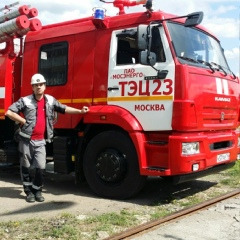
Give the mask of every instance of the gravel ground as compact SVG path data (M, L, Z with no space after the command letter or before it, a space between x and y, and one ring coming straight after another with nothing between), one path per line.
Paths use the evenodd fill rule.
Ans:
M0 196L1 200L0 215L1 221L16 221L39 217L40 218L50 218L62 213L71 213L81 216L101 214L112 212L117 212L122 210L139 211L143 212L144 209L149 210L153 203L166 200L171 197L180 192L184 193L185 196L190 196L198 194L207 197L208 192L217 191L227 192L230 189L219 189L217 182L222 178L221 174L217 175L214 175L194 181L174 186L169 185L160 178L149 178L147 184L141 193L134 198L125 201L121 201L99 198L95 196L87 184L75 185L73 176L56 175L48 174L46 175L44 191L45 202L41 203L27 203L23 192L18 169L6 169L0 168ZM178 210L174 204L168 204L167 207L174 210ZM149 219L143 219L143 222Z
M43 194L45 198L45 202L41 203L36 202L34 203L27 203L25 200L25 195L23 191L18 170L14 169L0 169L0 196L1 200L0 215L1 221L22 220L34 217L38 217L42 218L49 217L49 218L61 213L70 213L82 215L92 215L106 213L116 211L120 211L123 209L130 209L135 210L139 209L143 206L149 205L153 200L159 196L160 192L159 186L162 182L160 178L150 179L145 188L136 198L124 201L120 201L100 198L94 195L94 194L86 183L79 185L75 185L73 176L67 175L59 175L47 174L45 178L45 184Z
M240 240L240 195L237 196L230 199L225 200L219 203L204 210L199 211L186 217L176 220L164 224L152 231L150 231L137 237L131 238L133 240L160 240L204 240Z

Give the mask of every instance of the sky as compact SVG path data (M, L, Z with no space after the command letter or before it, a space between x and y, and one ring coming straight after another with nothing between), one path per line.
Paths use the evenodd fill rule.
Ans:
M204 11L204 18L202 24L219 39L224 50L226 58L231 69L235 75L240 75L240 0L168 0L153 0L154 10L159 10L177 15L186 15L192 12L200 11ZM42 23L43 25L90 16L93 14L93 7L105 7L107 16L113 16L118 13L118 9L114 8L112 4L105 4L98 0L69 0L65 1L53 0L21 0L17 6L28 5L37 9L39 13L38 18ZM127 8L125 9L126 13L145 10L141 4L140 6ZM17 2L16 0L0 0L0 9L5 7L7 5ZM6 10L2 10L0 16L4 14ZM112 2L114 0L105 0L108 2Z

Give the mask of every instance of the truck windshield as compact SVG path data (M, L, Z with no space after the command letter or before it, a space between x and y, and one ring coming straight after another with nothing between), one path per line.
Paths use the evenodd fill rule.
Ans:
M179 24L171 22L168 22L168 27L176 54L180 62L187 64L192 64L204 67L209 66L211 69L216 68L217 70L221 70L227 73L231 73L227 63L222 49L218 41L212 37L208 35L202 31L194 28L185 27Z

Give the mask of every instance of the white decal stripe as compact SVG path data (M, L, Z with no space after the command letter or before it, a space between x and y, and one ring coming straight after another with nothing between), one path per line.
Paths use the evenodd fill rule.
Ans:
M5 87L0 87L0 99L4 99L5 97Z
M220 78L216 78L216 82L217 92L219 94L223 94L222 82Z
M223 92L225 95L229 95L228 82L227 80L222 80L223 88Z

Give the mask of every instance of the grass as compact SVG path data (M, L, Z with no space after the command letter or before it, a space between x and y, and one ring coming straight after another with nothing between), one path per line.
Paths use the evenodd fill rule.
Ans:
M228 171L223 172L223 174L225 177L226 178L221 181L221 184L226 185L233 187L239 187L240 185L240 160L238 160L234 167L227 170Z
M185 189L181 191L171 191L167 192L166 196L162 197L155 201L149 206L143 206L141 210L137 212L129 209L116 212L107 213L95 216L87 216L84 218L79 218L73 214L65 213L50 219L31 219L24 221L18 221L0 222L0 240L16 239L29 240L39 239L40 240L50 239L89 240L94 240L103 239L114 234L143 223L150 220L155 220L166 216L174 212L199 203L209 199L223 194L223 189L233 190L239 188L240 182L240 161L238 161L233 168L227 170L219 174L221 180L211 188L207 189L196 189L192 194L186 193Z
M134 212L129 212L125 210L123 210L119 213L114 213L116 212L104 214L97 216L92 216L90 217L85 220L85 224L88 226L88 230L91 230L92 234L92 236L97 238L98 232L108 232L109 235L113 234L117 231L122 229L126 229L132 226L138 225L137 224L137 219L134 214Z
M166 209L159 208L155 210L151 215L151 220L156 220L162 218L171 214L171 211Z

